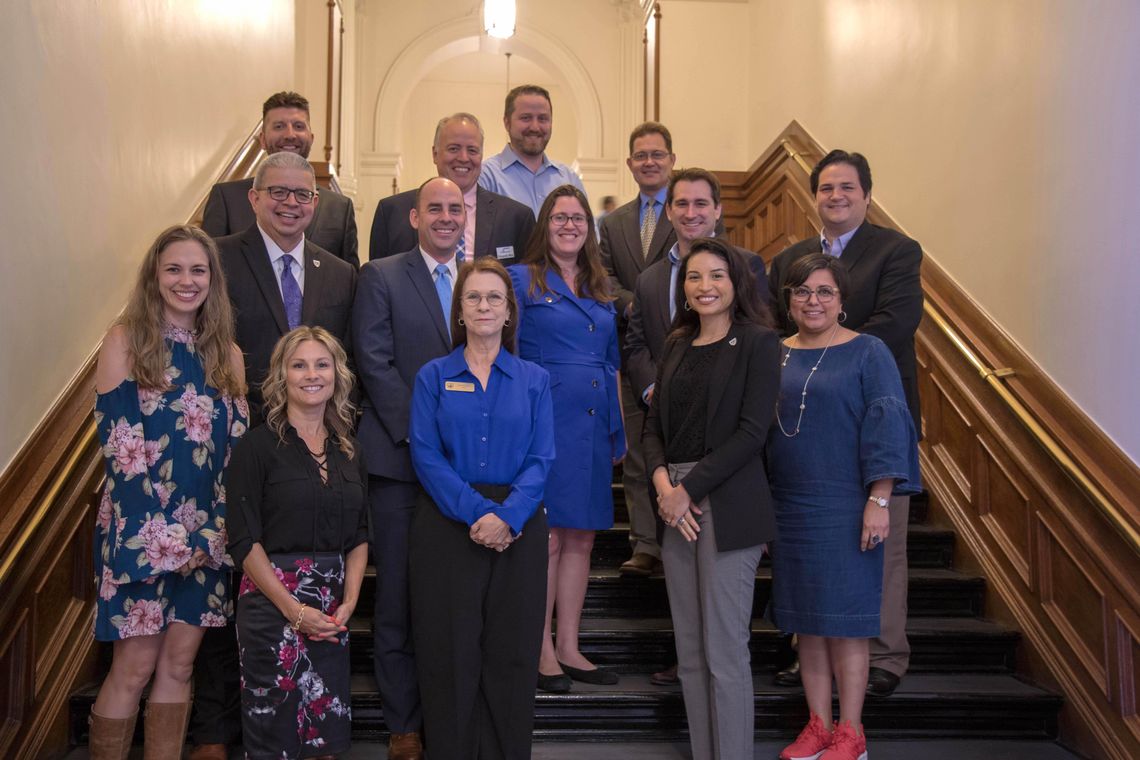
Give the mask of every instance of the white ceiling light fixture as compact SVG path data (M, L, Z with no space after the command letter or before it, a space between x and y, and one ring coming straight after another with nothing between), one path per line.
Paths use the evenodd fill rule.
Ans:
M484 29L489 36L501 39L508 39L515 33L516 9L515 0L484 0Z

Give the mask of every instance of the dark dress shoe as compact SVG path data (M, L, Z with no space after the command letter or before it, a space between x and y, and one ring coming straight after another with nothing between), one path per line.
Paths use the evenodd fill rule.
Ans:
M637 552L628 560L621 565L619 569L619 574L624 577L650 577L652 574L656 565L660 564L660 560L647 553L641 552Z
M892 695L896 689L900 681L900 677L884 669L870 666L868 676L868 682L866 692L869 695L877 697L888 697Z
M779 686L790 687L798 687L802 684L800 669L800 663L798 657L790 666L782 670L778 671L774 677L774 683Z
M558 663L565 673L565 674L575 681L595 685L614 685L619 682L619 678L617 674L610 671L597 668L586 670L571 667L562 663Z
M228 760L228 754L226 744L214 743L216 744L204 744L196 745L192 750L189 756L189 760Z
M564 673L553 675L546 675L539 672L537 680L537 689L547 693L562 694L570 692L572 687L572 679Z
M650 682L655 685L662 686L671 686L677 684L679 680L677 673L678 665L675 663L664 671L653 673L650 677Z

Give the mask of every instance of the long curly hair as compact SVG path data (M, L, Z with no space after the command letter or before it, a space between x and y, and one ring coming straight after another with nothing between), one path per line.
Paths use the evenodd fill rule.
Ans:
M334 388L332 397L325 406L324 421L327 428L333 433L342 452L351 460L355 450L351 434L355 417L353 404L348 400L355 380L347 365L347 355L339 340L326 329L316 326L301 326L280 337L271 355L267 376L262 386L266 423L283 441L288 423L288 395L286 383L286 365L301 344L307 341L315 341L327 349L333 358L334 366Z
M556 201L563 197L572 197L579 201L588 220L588 227L584 244L578 254L578 273L575 284L575 290L580 296L585 295L601 303L613 301L608 276L602 261L595 231L595 221L588 201L583 192L573 185L565 184L554 189L546 198L539 212L538 219L529 239L523 262L528 266L531 282L529 295L533 298L550 291L546 281L546 273L552 269L557 272L558 267L550 252L550 217Z
M174 243L188 241L198 243L206 253L210 274L210 282L205 301L196 314L194 347L203 364L207 383L224 395L237 396L246 393L245 379L234 371L230 353L234 344L234 318L217 247L213 240L199 228L188 225L176 225L164 230L149 248L139 268L136 282L123 312L115 322L127 329L130 373L140 387L153 390L168 390L170 385L165 375L170 353L165 344L163 334L166 322L165 305L158 283L159 264L163 252Z

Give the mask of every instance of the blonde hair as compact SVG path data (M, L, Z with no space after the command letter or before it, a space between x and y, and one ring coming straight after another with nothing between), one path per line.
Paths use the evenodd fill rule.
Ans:
M300 326L281 337L276 344L271 356L267 375L262 387L266 424L283 440L287 423L288 398L286 384L286 364L302 343L313 340L325 347L332 356L334 364L334 388L332 397L325 406L324 417L325 426L336 436L339 448L350 459L354 458L354 447L351 436L354 419L354 407L348 399L354 382L353 376L347 365L347 355L337 338L324 328L316 326Z
M128 337L128 358L131 375L141 388L167 391L171 386L165 375L170 355L163 337L166 322L165 305L158 283L159 263L163 252L175 242L189 241L198 243L206 253L210 272L210 283L205 300L195 316L194 347L203 364L207 384L229 397L246 394L246 380L234 371L231 354L234 343L234 318L217 247L213 240L199 228L187 225L177 225L164 230L149 248L139 268L136 282L123 313L116 323L125 327Z

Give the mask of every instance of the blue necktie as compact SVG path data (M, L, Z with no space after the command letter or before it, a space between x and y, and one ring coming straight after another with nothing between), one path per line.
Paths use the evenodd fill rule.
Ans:
M443 313L445 326L450 337L450 317L452 298L452 292L451 277L447 265L443 264L438 264L434 271L436 275L435 285L442 309Z
M465 261L465 235L461 232L456 249L456 261L458 265Z
M291 255L287 254L282 257L283 269L281 276L281 287L285 311L290 331L299 326L301 322L302 302L302 294L298 283L292 272L293 265L295 261Z

